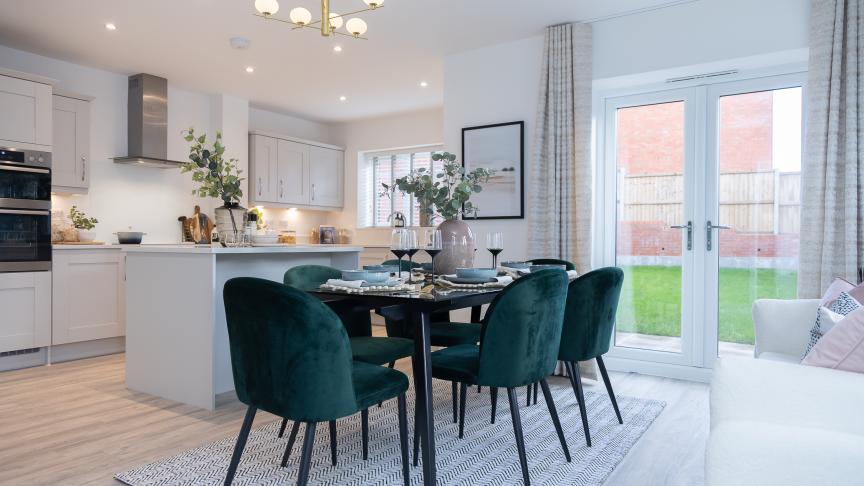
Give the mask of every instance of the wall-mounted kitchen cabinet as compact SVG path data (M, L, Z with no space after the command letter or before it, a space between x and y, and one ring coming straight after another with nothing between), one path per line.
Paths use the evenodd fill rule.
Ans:
M344 203L344 151L338 147L299 140L267 133L253 132L250 136L250 206L259 205L273 207L293 207L323 210L337 210L342 208Z
M53 159L52 190L59 192L70 192L75 193L86 192L89 187L90 173L90 99L83 97L74 97L70 95L62 95L54 94L53 99Z
M79 249L57 250L53 251L53 287L52 344L57 345L116 337L125 335L125 253L116 247L104 249Z
M0 146L6 146L34 150L51 151L52 137L52 89L51 80L12 71L0 69L0 138Z

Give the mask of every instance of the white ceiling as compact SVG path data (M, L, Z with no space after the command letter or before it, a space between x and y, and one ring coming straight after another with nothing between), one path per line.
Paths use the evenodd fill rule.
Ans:
M0 43L23 50L127 74L143 72L166 77L172 85L209 93L225 93L246 98L255 104L320 121L339 121L442 105L443 55L541 34L545 25L600 18L683 1L647 0L386 0L385 8L360 15L369 25L368 41L347 38L327 39L311 29L292 31L291 26L254 17L253 0L0 0ZM319 0L281 0L277 17L287 18L290 9L298 5L320 14ZM334 12L357 10L364 6L361 0L330 0ZM229 38L240 35L251 40L251 48L241 51L230 48ZM104 29L106 21L117 25L116 32ZM331 51L334 43L342 44L343 53ZM245 72L246 65L255 67L253 75ZM419 86L421 80L430 83L426 89Z

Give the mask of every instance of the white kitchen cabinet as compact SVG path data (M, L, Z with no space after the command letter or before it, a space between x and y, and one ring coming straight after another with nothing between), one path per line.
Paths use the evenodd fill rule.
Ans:
M53 293L52 344L56 345L116 337L125 335L125 253L118 249L70 249L53 251Z
M52 85L0 74L0 139L0 145L11 145L16 147L50 151L52 142Z
M344 196L343 181L343 152L333 149L315 146L311 146L309 162L310 186L310 204L314 206L322 206L342 208Z
M344 152L337 147L329 146L259 132L250 134L250 206L293 207L324 210L342 209L344 200Z
M250 185L250 201L265 202L277 202L277 149L277 142L276 138L254 135L250 135L250 153L251 180Z
M85 192L89 186L90 174L90 104L88 100L54 94L53 99L53 134L52 189L59 192Z
M286 140L278 140L278 161L277 202L292 205L306 205L310 203L308 178L310 146Z
M43 347L51 344L51 272L24 272L20 273L0 273L0 352Z

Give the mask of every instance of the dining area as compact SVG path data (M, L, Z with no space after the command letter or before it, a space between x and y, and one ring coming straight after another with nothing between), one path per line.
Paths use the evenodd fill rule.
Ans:
M623 456L606 454L610 443L636 441L640 434L625 431L650 425L624 422L641 408L629 399L616 396L602 356L608 351L624 274L618 267L599 268L580 276L571 262L552 258L497 263L504 246L503 235L491 231L485 240L495 263L489 268L462 267L452 248L467 243L431 227L420 236L412 229L393 229L390 249L396 259L345 271L326 265L299 265L286 269L281 282L262 278L238 277L225 281L223 294L233 376L237 397L247 408L238 436L221 444L231 460L221 466L225 485L236 484L265 468L282 481L304 485L337 480L342 484L467 484L483 477L482 484L557 484L587 465L606 464L606 475ZM596 367L607 393L602 401L593 393L586 399L580 369ZM271 425L252 429L259 411L281 418ZM465 323L451 318L459 309L471 309ZM413 260L421 250L432 260L424 265ZM384 332L372 322L384 320Z

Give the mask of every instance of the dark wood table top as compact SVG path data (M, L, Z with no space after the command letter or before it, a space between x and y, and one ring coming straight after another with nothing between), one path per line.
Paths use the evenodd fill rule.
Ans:
M398 305L413 311L432 311L465 308L490 303L503 289L501 288L483 288L479 289L435 290L429 293L423 293L406 291L402 292L373 292L353 293L345 291L320 289L309 292L325 301L340 300L349 300L366 303L371 307L380 307Z

